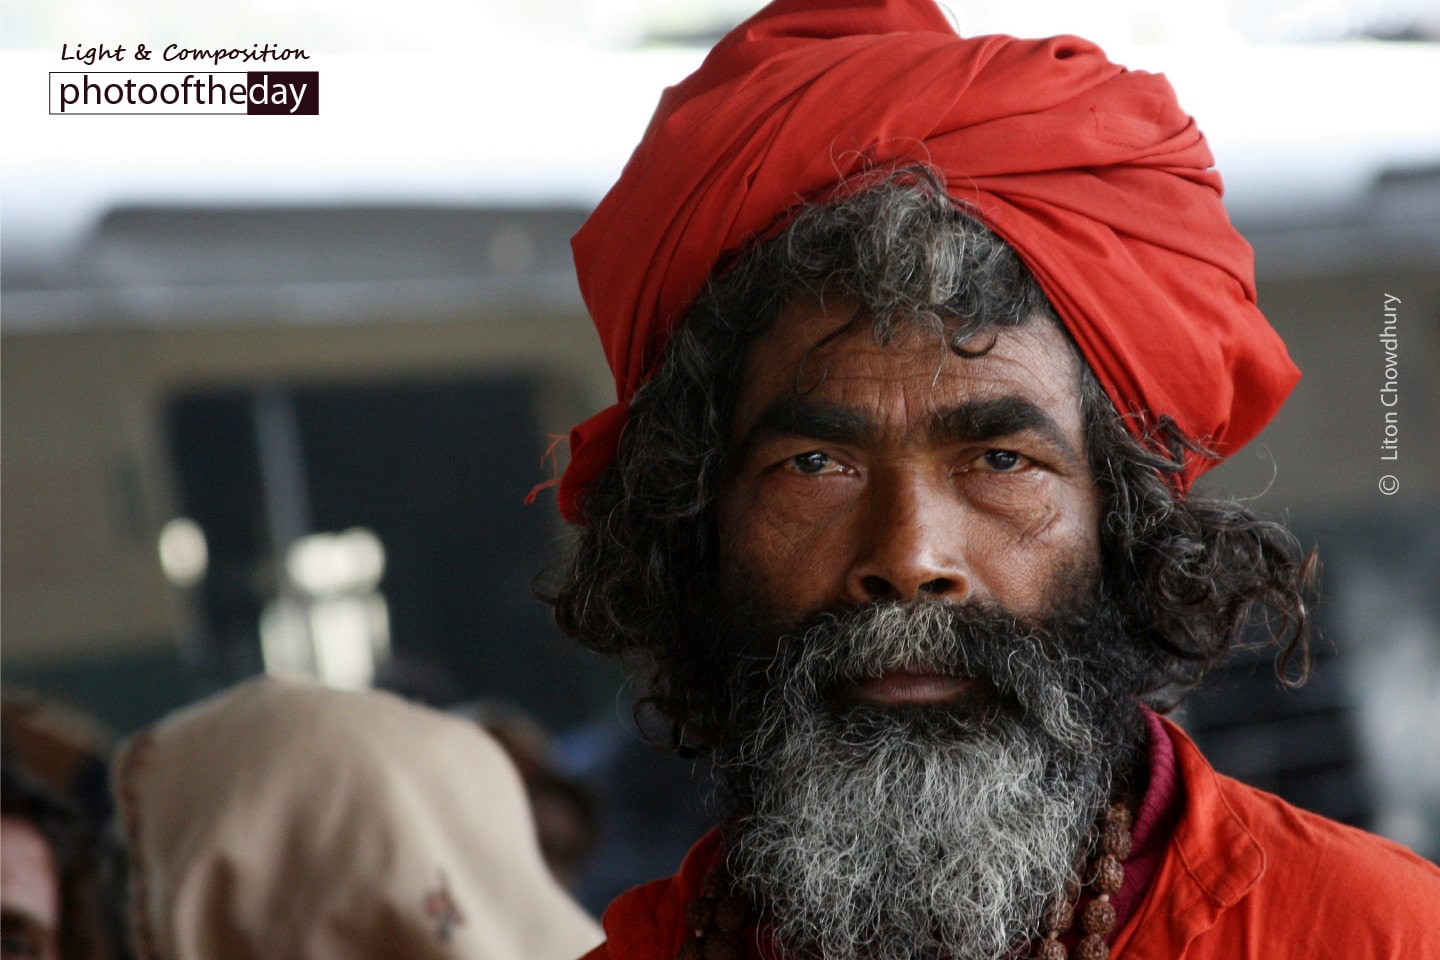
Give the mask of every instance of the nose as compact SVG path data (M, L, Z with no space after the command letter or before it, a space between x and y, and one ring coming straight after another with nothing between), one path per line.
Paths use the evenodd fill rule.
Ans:
M902 475L873 479L867 494L866 508L858 524L856 552L846 576L847 599L858 604L879 601L904 602L924 599L960 602L972 594L971 576L964 559L964 521L947 482L938 491L918 477Z

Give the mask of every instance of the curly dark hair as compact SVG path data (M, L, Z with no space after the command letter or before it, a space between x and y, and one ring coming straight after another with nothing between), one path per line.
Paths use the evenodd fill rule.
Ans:
M646 677L649 704L670 724L673 747L689 751L713 747L727 718L728 652L712 641L726 612L717 589L716 499L727 468L730 423L741 385L748 347L795 301L832 301L859 306L850 324L868 323L877 342L886 343L900 324L919 324L943 337L960 356L984 353L988 331L1034 322L1061 323L1017 253L947 195L938 174L915 167L852 187L825 203L801 207L781 234L754 246L729 269L718 270L675 330L657 374L635 395L618 455L583 499L584 524L568 559L541 590L563 630L594 650L631 659ZM1102 496L1102 580L1148 664L1148 678L1137 695L1163 710L1175 705L1242 641L1248 623L1264 620L1281 651L1276 670L1303 675L1308 665L1306 602L1318 563L1282 525L1259 519L1239 503L1180 494L1179 477L1186 453L1213 456L1162 417L1144 442L1131 435L1086 363L1078 364L1090 468Z

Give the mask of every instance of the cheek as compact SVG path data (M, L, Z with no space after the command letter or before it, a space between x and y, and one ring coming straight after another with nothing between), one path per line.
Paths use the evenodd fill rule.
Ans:
M845 527L846 505L822 497L777 497L768 489L763 495L758 491L729 491L721 495L718 511L722 584L726 589L763 590L769 603L779 611L799 610L806 612L833 601L834 583L843 579L843 572L832 568L846 555L837 542Z
M977 577L999 603L1019 615L1039 615L1047 612L1076 586L1075 579L1088 583L1099 566L1098 512L1086 496L1075 496L1047 500L1041 505L1032 504L1022 513L1011 516L1010 522L978 526L971 556L977 567Z
M1040 470L1029 470L1016 473L997 473L974 469L961 471L952 477L954 496L973 515L1018 539L1042 535L1055 524L1064 509L1057 499L1061 480Z

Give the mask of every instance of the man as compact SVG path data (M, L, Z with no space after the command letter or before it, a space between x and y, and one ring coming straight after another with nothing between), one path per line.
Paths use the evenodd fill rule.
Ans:
M1285 664L1305 665L1306 597L1314 563L1285 530L1232 504L1189 495L1193 478L1256 435L1299 376L1255 304L1251 250L1227 222L1207 145L1162 78L1123 70L1079 38L959 40L928 0L820 5L780 0L725 37L698 72L668 92L621 179L574 241L580 283L616 374L620 402L574 430L560 509L583 529L553 599L560 624L591 647L635 660L681 751L710 753L720 781L721 827L694 848L677 875L625 894L606 912L603 957L642 958L1379 957L1435 955L1440 872L1397 846L1307 814L1214 773L1180 730L1158 717L1224 657L1252 616L1271 616Z

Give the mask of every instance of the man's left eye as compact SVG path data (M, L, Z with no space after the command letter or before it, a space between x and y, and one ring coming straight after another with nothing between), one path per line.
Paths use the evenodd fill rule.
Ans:
M812 475L830 472L835 468L834 461L825 453L818 451L809 451L790 458L790 462L799 473Z
M1023 464L1024 458L1018 453L1012 450L995 449L984 452L983 458L987 466L997 472L1011 472Z

